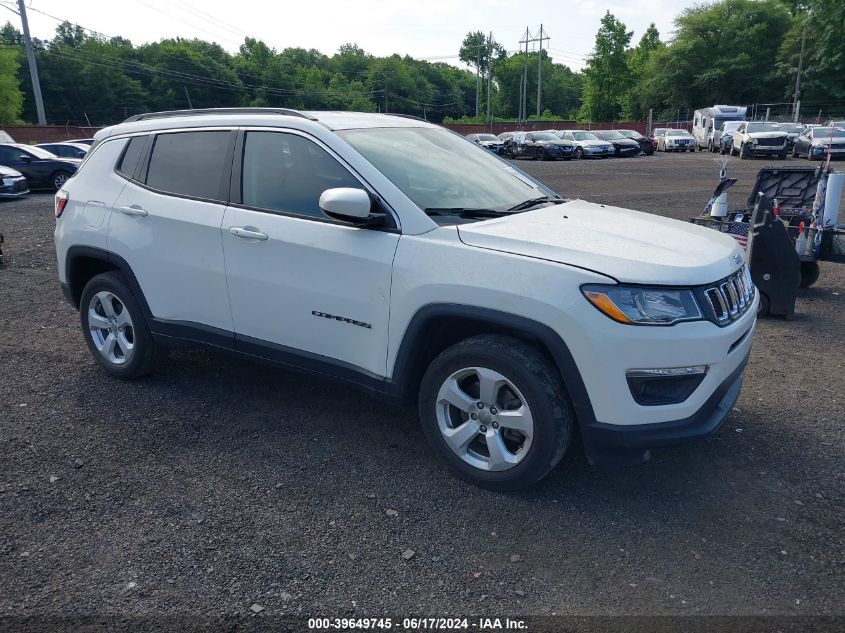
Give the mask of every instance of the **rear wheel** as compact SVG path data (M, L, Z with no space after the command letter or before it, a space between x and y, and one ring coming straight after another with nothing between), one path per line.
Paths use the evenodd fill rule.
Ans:
M760 292L758 307L757 312L757 316L760 317L767 316L770 311L770 306L768 296Z
M70 177L72 175L68 172L64 171L57 171L51 176L51 180L53 187L57 190L61 188Z
M583 159L584 155L583 148L579 147L577 147L575 151L575 158L578 159Z
M83 334L94 360L111 375L124 379L138 378L152 371L156 363L159 351L140 306L122 275L114 271L94 276L85 286L80 301L80 317Z
M423 429L430 444L458 477L480 486L502 490L513 490L532 485L548 474L563 456L570 442L574 428L574 415L556 366L536 348L518 339L501 335L480 335L465 340L445 350L428 367L420 387L419 412Z

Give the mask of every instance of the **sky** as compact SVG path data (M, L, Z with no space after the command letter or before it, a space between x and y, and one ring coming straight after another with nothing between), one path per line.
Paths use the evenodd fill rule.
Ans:
M501 0L274 0L26 0L32 37L51 38L60 18L106 35L120 35L138 44L175 36L215 41L233 54L246 36L259 38L278 50L288 47L314 48L331 55L344 43L354 42L371 54L383 56L395 53L461 65L456 55L464 37L469 30L492 31L494 39L511 51L517 51L526 27L535 35L541 25L550 39L545 43L554 61L580 70L592 49L600 19L608 9L634 33L634 45L651 22L655 23L663 40L670 38L676 14L696 0L525 0L521 2ZM18 16L3 10L0 14L20 28ZM16 4L10 0L0 0L0 6Z

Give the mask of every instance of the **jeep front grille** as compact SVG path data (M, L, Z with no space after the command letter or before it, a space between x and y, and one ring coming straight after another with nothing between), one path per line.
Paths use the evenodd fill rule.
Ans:
M726 324L739 318L752 306L755 292L754 286L746 281L746 265L729 277L703 291L718 325Z
M760 146L777 146L775 147L783 146L785 142L785 137L781 137L767 138L758 138L756 143Z

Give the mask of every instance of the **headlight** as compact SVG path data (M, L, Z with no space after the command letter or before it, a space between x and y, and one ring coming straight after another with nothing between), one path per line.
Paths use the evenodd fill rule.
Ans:
M608 317L620 323L648 325L671 325L677 322L702 319L702 314L692 291L687 289L668 289L657 287L652 288L620 285L586 285L581 288L583 294L591 304Z

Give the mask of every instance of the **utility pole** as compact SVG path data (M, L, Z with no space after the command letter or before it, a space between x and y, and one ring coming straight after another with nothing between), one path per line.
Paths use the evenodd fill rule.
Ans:
M480 61L481 41L479 40L477 47L476 80L476 94L475 109L475 113L476 119L479 115L480 85Z
M24 0L18 0L18 6L22 24L25 45L30 72L33 89L34 98L36 106L38 121L39 125L46 125L46 119L37 67L32 45Z
M540 120L541 110L542 88L542 50L543 40L549 38L543 36L543 26L541 23L538 41L539 41L538 73L538 82L537 105L537 119Z
M189 109L193 109L193 107L187 86L183 83L183 87Z
M488 74L487 97L487 120L490 121L491 115L491 95L492 73L492 64L488 62L488 68L487 70ZM492 31L491 31L488 39L487 54L488 60L492 59Z
M384 112L388 114L388 94L389 76L385 73L384 79L385 83L384 94Z
M805 22L802 36L802 40L798 66L796 78L796 82L794 94L793 109L793 122L798 124L800 116L800 81L803 68L803 60L805 49L805 45L807 30L807 26Z
M520 123L527 118L526 107L527 76L528 58L528 44L530 36L528 28L527 26L526 29L524 39L520 40L520 45L525 44L524 68L520 83L520 91L518 109L518 123ZM522 46L520 46L520 52L522 52Z

